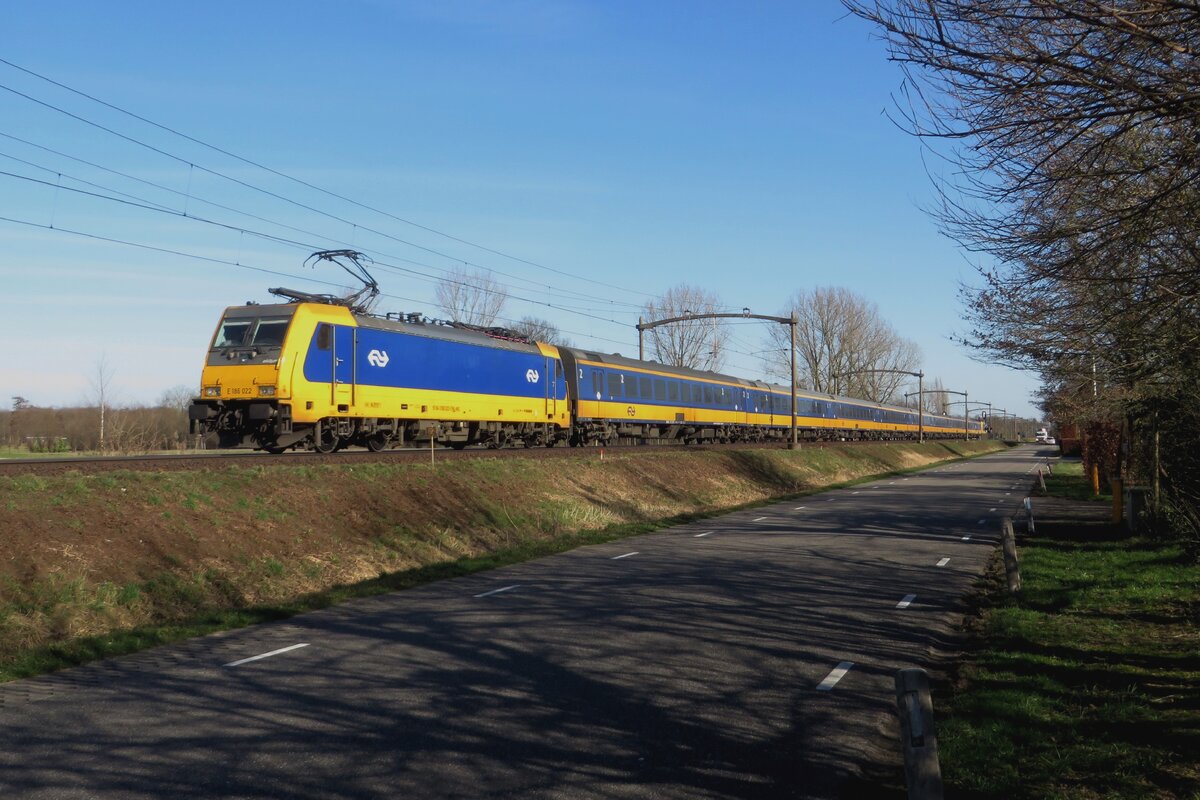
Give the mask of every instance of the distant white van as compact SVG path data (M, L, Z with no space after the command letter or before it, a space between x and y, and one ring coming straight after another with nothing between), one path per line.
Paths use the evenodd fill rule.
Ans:
M1038 442L1046 442L1049 437L1050 439L1048 432L1046 428L1041 428L1036 432L1035 439Z

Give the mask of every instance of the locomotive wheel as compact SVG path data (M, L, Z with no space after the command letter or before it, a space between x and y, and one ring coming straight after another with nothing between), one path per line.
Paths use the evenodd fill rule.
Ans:
M316 452L324 454L331 453L338 449L341 443L341 439L330 428L330 426L320 425L319 430L313 441L313 448Z
M285 452L287 448L282 446L270 445L266 445L261 448L265 451L270 454L277 455Z
M389 442L389 438L386 434L378 433L366 438L365 445L370 452L379 452L385 449Z

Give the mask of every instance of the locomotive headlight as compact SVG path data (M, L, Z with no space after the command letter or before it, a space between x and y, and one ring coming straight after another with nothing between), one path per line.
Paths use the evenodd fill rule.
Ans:
M271 385L259 385L259 396L272 397L276 395L276 387Z
M203 388L203 395L206 397L217 397L221 396L221 386L208 386Z

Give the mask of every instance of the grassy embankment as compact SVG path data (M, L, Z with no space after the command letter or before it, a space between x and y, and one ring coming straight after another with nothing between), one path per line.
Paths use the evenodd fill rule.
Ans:
M21 677L209 632L275 619L349 598L400 589L652 530L662 526L996 449L997 443L935 444L700 452L673 449L635 455L609 450L604 460L594 449L568 459L477 459L426 465L377 463L356 465L224 467L195 471L153 472L126 471L0 478L0 530L4 530L4 551L0 563L0 681Z
M1058 522L1037 525L1037 534L1020 542L1023 589L1018 599L1009 598L997 573L982 593L966 656L947 698L936 698L942 766L949 796L974 799L1065 798L1200 798L1200 633L1196 624L1200 600L1200 571L1176 544L1131 536L1104 522ZM1053 497L1091 498L1091 487L1077 463L1063 463L1047 481L1047 493Z

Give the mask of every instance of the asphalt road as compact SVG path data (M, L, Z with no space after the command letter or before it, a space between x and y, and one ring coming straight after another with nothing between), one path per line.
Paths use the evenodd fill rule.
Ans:
M702 798L835 797L845 793L864 763L898 761L892 677L898 668L929 665L952 646L963 595L996 547L1001 516L1017 512L1048 449L1025 447L905 477L889 478L368 600L0 687L0 798L232 797L237 798Z

